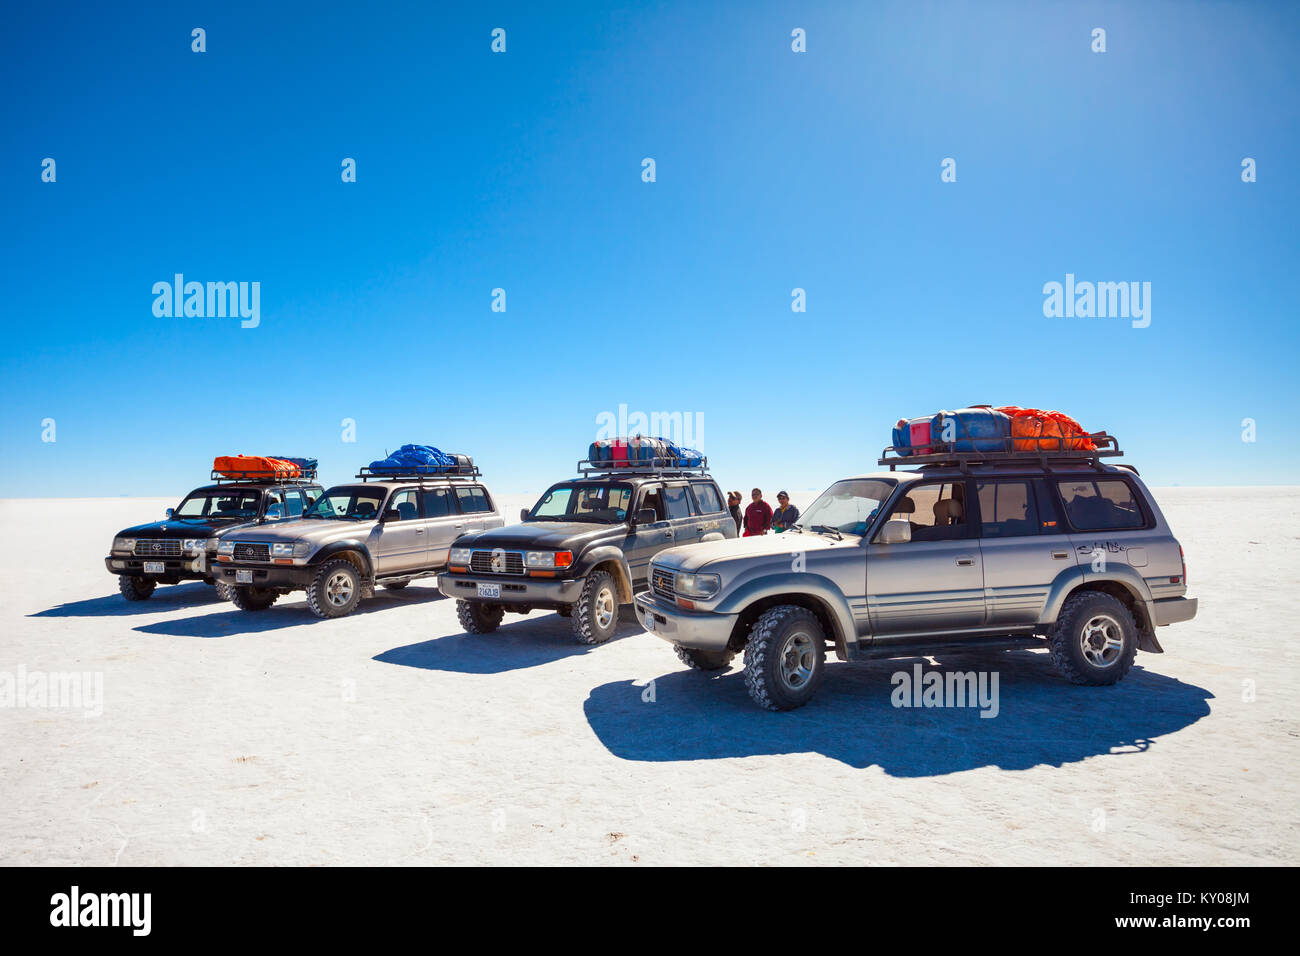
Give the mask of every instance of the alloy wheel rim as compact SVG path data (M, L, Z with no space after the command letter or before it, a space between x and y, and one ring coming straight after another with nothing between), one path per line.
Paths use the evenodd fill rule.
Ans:
M353 594L353 585L349 575L340 571L331 576L327 582L326 593L327 599L332 606L339 607L345 606L351 599Z
M1085 659L1088 663L1100 668L1109 667L1119 659L1123 649L1123 632L1119 622L1109 615L1102 614L1093 616L1084 625L1080 633L1080 648Z
M603 630L609 627L613 619L615 611L612 591L608 588L602 588L597 596L595 604L595 616L598 627Z
M806 687L812 677L815 666L815 646L811 635L804 631L797 631L785 641L779 656L779 672L782 682L787 688L797 691Z

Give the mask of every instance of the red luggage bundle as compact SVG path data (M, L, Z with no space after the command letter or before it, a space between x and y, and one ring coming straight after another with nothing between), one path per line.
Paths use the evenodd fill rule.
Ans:
M1011 430L1013 449L1017 451L1089 450L1095 450L1095 446L1086 430L1072 417L1055 410L1050 411L1014 406L1007 406L996 409L1011 418Z
M299 466L289 461L265 456L254 456L239 455L235 456L218 456L214 458L213 467L214 471L228 478L254 478L287 479L299 477L301 473Z

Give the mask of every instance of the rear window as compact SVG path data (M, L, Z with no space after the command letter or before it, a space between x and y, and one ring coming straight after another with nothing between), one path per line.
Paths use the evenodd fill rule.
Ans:
M457 487L456 492L461 511L465 513L475 513L488 512L492 510L484 488L480 485L470 487Z
M1017 537L1039 533L1039 523L1033 494L1028 481L996 481L977 484L982 524L982 535L986 537Z
M1073 479L1056 483L1071 527L1083 531L1137 529L1145 526L1145 517L1128 483L1119 479Z
M713 485L706 483L697 483L692 485L699 513L704 514L718 513L724 510L720 496L717 490Z

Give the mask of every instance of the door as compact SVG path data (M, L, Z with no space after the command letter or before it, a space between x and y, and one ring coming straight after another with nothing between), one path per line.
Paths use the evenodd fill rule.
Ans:
M486 519L493 511L485 489L478 485L459 485L453 488L460 515L460 522L463 526L458 530L463 534L483 531L486 526Z
M1109 574L1111 565L1127 565L1146 580L1149 587L1168 581L1168 572L1147 579L1152 553L1165 559L1157 562L1162 568L1177 567L1166 536L1152 534L1155 524L1128 481L1119 475L1089 475L1058 479L1052 482L1063 505L1073 551L1084 571L1085 578Z
M443 569L448 561L451 544L465 532L464 521L457 508L451 489L443 487L421 490L421 512L426 530L427 561L430 568Z
M700 518L693 512L693 504L687 482L666 483L662 491L665 514L673 532L673 545L678 546L698 542L702 535Z
M401 489L393 492L384 508L384 516L395 511L397 515L383 519L378 528L377 552L376 561L378 574L383 575L398 573L422 567L426 564L427 538L425 523L420 516L418 497L415 489Z
M985 620L983 570L979 544L966 511L967 489L965 480L922 482L907 486L891 507L888 519L907 519L911 525L912 541L893 544L870 543L867 547L867 591L869 619L875 636L925 634L982 627Z
M734 522L724 504L720 492L712 482L700 481L691 484L697 535L698 540L715 540L719 537L729 537L735 535L727 533L729 528L734 533Z
M640 500L632 511L634 516L641 509L652 509L656 515L655 521L637 526L630 532L625 544L624 550L635 589L645 585L650 561L656 553L674 544L674 528L667 518L664 500L664 487L660 484L646 484L640 490Z
M987 621L990 626L1021 626L1037 623L1045 604L1052 584L1061 572L1078 564L1068 537L1056 532L1060 526L1048 501L1040 508L1038 491L1042 481L997 479L976 481L980 528L980 549L983 560Z

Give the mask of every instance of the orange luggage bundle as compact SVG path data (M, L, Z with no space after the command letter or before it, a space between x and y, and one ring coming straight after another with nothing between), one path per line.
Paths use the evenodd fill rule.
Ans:
M1071 449L1084 450L1095 450L1095 446L1086 430L1073 418L1058 411L1044 411L1037 409L1008 406L996 409L1011 418L1011 432L1014 451L1046 451Z
M228 478L258 478L287 479L299 477L301 473L299 466L291 462L281 459L263 456L238 456L219 456L214 458L213 467L214 471Z

